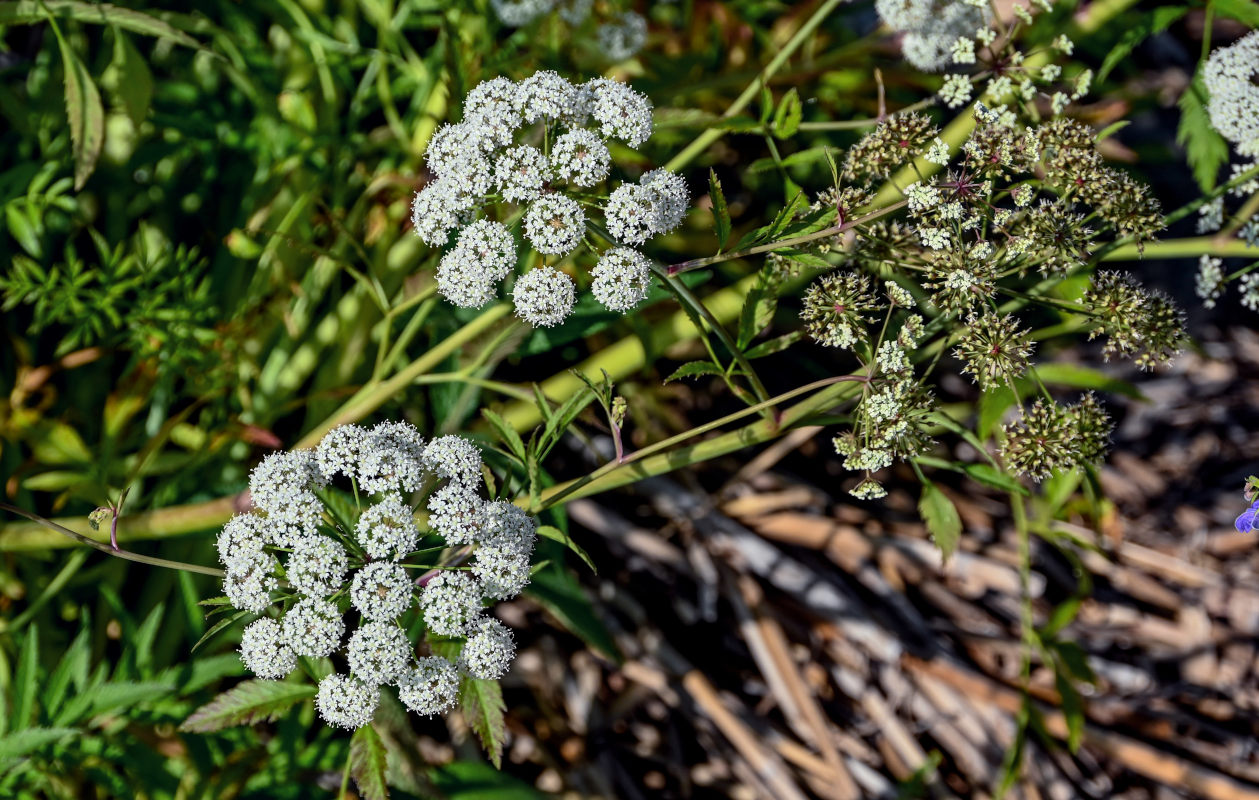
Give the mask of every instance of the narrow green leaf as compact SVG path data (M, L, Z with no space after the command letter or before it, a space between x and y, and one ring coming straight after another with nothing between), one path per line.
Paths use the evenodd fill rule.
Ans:
M240 611L230 616L222 619L206 631L194 644L189 653L194 652L224 629L250 614L248 611Z
M1251 0L1211 0L1216 14L1221 16L1237 20L1253 27L1259 27L1259 6Z
M1145 399L1135 385L1130 382L1117 378L1095 369L1075 364L1065 363L1051 363L1035 366L1036 374L1043 383L1079 389L1090 389L1108 393L1119 394L1138 400Z
M13 695L12 715L9 726L11 730L18 731L32 724L35 711L35 700L38 674L39 644L38 625L32 622L23 640L18 659L18 666L11 690Z
M387 768L387 752L384 744L373 726L368 725L356 730L351 740L350 761L350 770L363 800L385 800L390 796L386 780Z
M721 184L714 170L710 168L710 189L709 193L712 205L712 211L714 218L715 229L719 243L719 249L724 249L727 243L732 230L732 224L726 199L723 192Z
M705 376L719 376L724 375L724 369L709 361L695 361L686 363L677 368L672 374L665 379L665 383L671 382L685 378Z
M802 331L793 331L787 334L771 339L755 346L746 351L745 356L750 360L764 357L784 351L797 341L801 339L804 335Z
M1055 665L1054 673L1055 685L1061 699L1061 707L1068 730L1068 749L1073 753L1077 751L1081 742L1085 723L1083 701L1071 681L1070 677Z
M919 512L927 528L946 560L956 549L961 533L961 521L955 506L951 500L931 481L924 479L919 505Z
M76 190L81 189L94 170L102 150L104 141L104 113L99 92L94 81L84 65L64 38L50 12L48 17L58 43L63 64L64 78L64 97L75 161L74 184Z
M61 657L45 684L42 696L45 713L51 718L55 718L63 703L72 677L76 673L86 673L90 656L90 630L84 621L79 633Z
M482 417L489 423L501 440L517 458L524 462L526 458L526 448L521 438L516 430L506 423L500 415L489 409L482 409Z
M173 685L156 682L136 682L125 681L107 683L89 692L77 696L67 703L62 711L55 719L57 725L69 725L119 708L130 707L142 702L159 699L173 691Z
M1030 494L1026 488L1014 478L1002 472L988 463L970 463L963 465L963 470L967 476L982 484L1008 492L1015 492L1026 496Z
M797 90L793 87L784 96L775 112L772 127L775 136L781 139L789 138L797 132L802 118L802 105Z
M219 695L209 703L196 710L180 725L180 730L189 732L206 733L262 721L273 721L282 713L298 703L314 696L317 690L315 686L280 681L248 680Z
M1154 9L1142 18L1140 22L1126 30L1124 34L1104 59L1098 71L1097 82L1102 81L1142 42L1150 36L1164 30L1181 17L1185 15L1189 9L1181 6L1165 6Z
M1056 606L1051 613L1049 618L1039 633L1046 640L1052 638L1074 620L1081 606L1081 597L1071 597Z
M787 247L774 250L773 252L777 255L810 268L828 270L832 268L832 264L819 254L800 250L799 249Z
M504 714L505 708L500 685L497 681L485 680L464 676L461 681L459 691L459 699L461 710L469 726L478 736L489 759L496 768L501 767L503 741L505 734Z
M593 572L598 573L594 563L586 551L579 545L565 532L554 526L544 525L538 527L537 532L539 536L561 543L574 552Z

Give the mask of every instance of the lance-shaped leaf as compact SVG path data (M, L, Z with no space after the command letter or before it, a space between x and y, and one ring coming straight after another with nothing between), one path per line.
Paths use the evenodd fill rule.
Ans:
M299 702L314 696L317 690L312 685L266 680L248 680L223 693L188 717L180 727L183 731L205 733L236 726L251 724L262 721L273 721L281 714Z
M379 735L370 724L355 731L351 741L350 762L350 772L364 800L387 800L389 794L386 781L387 755L385 746Z

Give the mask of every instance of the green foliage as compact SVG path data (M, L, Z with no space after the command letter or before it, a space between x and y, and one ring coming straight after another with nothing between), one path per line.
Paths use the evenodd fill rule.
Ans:
M932 482L923 478L918 510L933 540L946 559L955 551L960 538L962 527L961 521L954 503Z
M1229 145L1212 127L1206 110L1207 92L1200 74L1195 76L1192 82L1181 95L1179 102L1181 116L1176 136L1177 142L1185 148L1186 156L1196 179L1204 192L1214 188L1220 168L1228 162Z
M386 781L387 755L382 739L371 724L355 731L351 740L350 755L350 772L364 800L385 800L390 796Z
M474 731L485 750L492 764L496 767L501 766L502 750L505 734L504 713L505 707L499 682L474 678L465 675L461 679L459 690L459 706L470 728Z
M310 684L263 680L248 680L217 696L214 700L199 708L182 723L181 730L197 733L206 733L241 725L249 725L264 721L273 721L297 703L314 697L317 689Z

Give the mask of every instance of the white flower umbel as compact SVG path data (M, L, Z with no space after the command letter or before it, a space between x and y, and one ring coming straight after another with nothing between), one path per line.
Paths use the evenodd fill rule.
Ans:
M648 29L647 20L641 15L631 10L621 14L613 20L600 25L596 32L600 52L611 61L621 61L629 58L638 53L646 43Z
M483 618L474 627L465 644L460 657L460 664L465 672L475 678L493 680L500 678L505 674L515 656L515 643L511 631L496 619Z
M303 598L295 603L282 620L283 639L296 655L317 658L328 657L338 646L345 632L345 623L336 605L329 601L317 598Z
M343 584L348 564L345 548L339 542L327 537L319 536L303 542L289 554L286 569L287 579L292 586L304 595L319 597L330 595Z
M415 665L409 668L398 681L400 699L411 711L428 716L442 713L453 707L456 701L459 679L458 671L455 665L448 660L439 656L430 656L418 659Z
M451 302L461 307L478 308L491 301L495 296L498 283L512 271L516 260L516 246L514 238L505 225L491 220L477 220L462 230L456 245L442 258L437 271L438 292Z
M428 521L430 530L440 534L448 544L457 545L468 544L474 541L481 527L484 502L473 489L463 484L452 482L430 495L428 502L429 517Z
M459 226L469 209L469 196L462 192L452 178L439 178L426 186L414 196L411 208L411 222L416 235L426 243L432 246L444 245L448 240L450 231Z
M536 148L529 145L521 145L504 151L498 157L495 163L495 184L504 199L513 202L526 202L534 200L541 196L545 185L551 174L550 164L546 156Z
M1259 156L1259 85L1255 81L1259 68L1259 31L1253 31L1229 46L1217 49L1209 56L1203 71L1203 78L1209 95L1207 109L1211 125L1226 139L1233 143L1239 155L1252 157Z
M331 480L339 475L355 481L359 480L359 465L368 446L370 437L367 430L359 425L348 424L335 427L325 434L315 449L316 464L325 480Z
M611 311L626 311L636 306L645 299L649 291L651 281L649 260L639 252L629 248L619 247L605 252L592 271L593 281L590 289L598 301Z
M368 685L390 684L403 675L411 658L411 646L404 630L393 623L373 621L365 623L351 634L347 647L347 659L352 675Z
M520 110L519 86L508 78L498 77L480 83L469 92L465 99L464 108L465 121L473 123L476 134L483 148L489 146L505 147L509 145L517 128L524 122Z
M319 523L323 508L313 488L323 481L312 451L301 450L291 452L279 452L268 455L250 473L249 488L253 505L267 512L269 519L282 524L269 529L279 537L274 545L291 548L303 535L313 534Z
M585 234L586 215L577 201L560 194L545 195L530 204L524 218L524 234L540 254L566 255L580 244Z
M638 185L625 183L612 192L604 211L609 231L617 241L633 244L641 244L651 237L671 231L680 224L689 203L689 194L684 179L662 168L643 174Z
M479 545L476 550L471 572L481 584L481 591L485 597L500 600L509 599L519 594L529 582L530 574L530 554L510 546L490 545Z
M475 580L465 573L450 571L443 571L431 579L421 592L419 602L422 609L425 622L431 632L440 636L460 636L466 631L470 623L479 617L482 609L481 589Z
M421 486L424 477L422 460L425 447L423 438L415 427L405 422L392 422L378 424L369 431L368 442L359 465L360 487L368 492L381 494L397 491L415 491Z
M571 111L576 99L577 87L554 71L542 70L521 81L518 86L517 99L525 123L533 123L540 120L555 121L561 120Z
M596 133L585 129L579 128L567 132L558 137L552 149L550 162L556 176L581 187L592 187L606 179L610 173L611 155L603 141Z
M241 660L245 667L261 679L281 679L293 670L297 663L297 655L291 648L283 635L280 623L271 618L260 618L251 623L242 630L240 653Z
M406 569L399 564L381 560L367 565L354 573L350 591L351 603L366 619L392 621L402 615L411 605L413 594L413 586Z
M571 312L575 302L575 287L571 278L552 267L543 266L535 268L517 279L513 292L517 316L536 327L552 327L563 322Z
M592 92L590 114L598 124L600 131L605 137L619 139L631 147L637 147L646 142L652 132L652 106L647 97L623 83L608 78L598 78L589 82Z
M360 515L355 528L356 539L368 555L375 559L387 559L398 560L416 548L420 533L415 521L412 508L397 494L388 494L382 501L367 508Z
M471 441L465 438L453 435L446 435L432 440L425 449L423 456L424 467L438 476L470 487L474 489L480 484L482 461L478 447Z
M262 553L265 546L268 542L267 520L255 513L237 514L227 522L217 538L216 545L220 562L229 567L232 562L240 558Z
M321 717L330 725L351 730L363 727L371 723L379 702L379 687L370 686L354 677L333 673L323 678L319 684L315 705Z
M490 6L502 24L513 27L520 27L528 24L550 11L554 5L554 0L490 0Z
M224 592L232 606L238 609L259 614L271 604L270 592L279 586L274 573L278 565L274 557L265 553L259 552L237 556L228 566L224 580Z
M499 500L486 504L482 517L483 523L478 539L479 543L512 548L518 551L531 552L536 540L536 521L519 507L506 501Z

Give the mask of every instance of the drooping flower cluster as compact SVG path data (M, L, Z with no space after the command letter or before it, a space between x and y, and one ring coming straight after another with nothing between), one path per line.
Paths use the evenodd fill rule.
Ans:
M599 189L611 180L610 139L637 148L652 135L651 101L623 83L601 77L576 86L554 72L541 71L519 83L500 77L480 83L465 98L463 122L444 125L433 134L425 159L436 177L413 198L412 223L417 235L431 246L447 246L454 231L454 243L441 258L436 274L438 291L457 306L479 308L496 298L501 283L514 273L519 259L516 228L546 263L515 280L513 298L518 316L536 326L553 326L565 321L576 301L577 258L584 244L599 257L594 272L594 296L610 310L625 312L645 298L650 281L649 260L632 248L679 226L690 202L685 181L662 168L645 172L637 182L623 181L606 196ZM609 239L612 246L600 253L593 245L594 237ZM602 226L588 216L591 207L602 211Z
M553 12L564 22L574 28L582 27L591 15L593 0L491 0L491 7L501 23L510 27L524 27ZM596 25L595 34L599 53L607 60L613 62L623 61L637 54L646 43L648 27L646 18L634 11L628 10L613 14Z
M515 652L511 631L485 614L485 603L514 597L527 585L536 531L534 519L506 500L486 501L479 494L483 471L479 450L471 441L449 435L427 442L407 423L383 423L370 429L350 424L331 430L314 449L270 454L250 474L250 492L255 509L230 519L216 541L225 572L224 591L231 606L261 615L243 630L240 654L245 667L262 679L281 679L297 667L297 659L343 656L349 674L332 673L320 681L315 705L328 725L355 729L371 722L383 685L397 686L401 701L414 712L431 716L453 706L461 679L496 679L506 672ZM406 632L417 615L430 635L454 641L461 653L454 661L436 653L420 657ZM418 526L410 496L429 487L427 531Z

